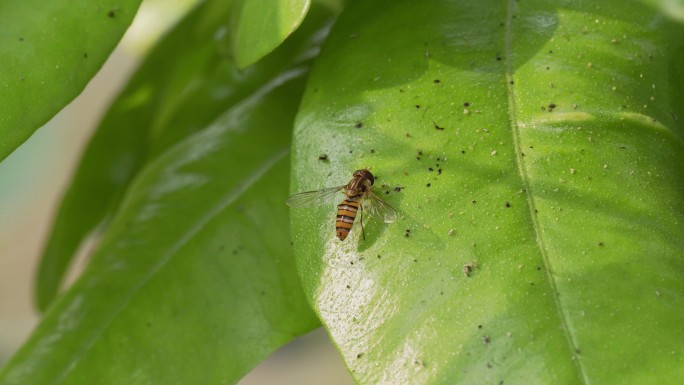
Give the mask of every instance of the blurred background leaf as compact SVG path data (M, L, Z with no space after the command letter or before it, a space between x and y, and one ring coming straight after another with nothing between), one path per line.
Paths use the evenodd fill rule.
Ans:
M310 6L311 0L236 0L231 31L234 58L239 68L244 68L256 62L281 44L291 33L297 29L304 19Z
M683 27L667 19L654 8L635 2L516 2L380 1L355 2L344 11L325 43L310 78L294 132L293 192L345 184L355 169L369 167L376 176L375 192L400 211L400 219L389 226L368 220L363 241L357 225L344 243L334 239L333 206L291 211L295 249L306 292L359 384L519 384L542 383L585 384L678 384L684 382L684 207L684 151L681 113L684 109Z
M237 70L226 54L226 32L231 3L221 1L212 1L199 6L172 30L154 49L109 110L86 150L71 184L64 197L56 217L51 234L42 258L36 282L36 300L39 308L44 311L54 298L74 257L79 246L90 232L117 208L128 185L145 165L180 141L203 128L225 110L292 66L307 60L317 53L316 47L321 37L315 34L329 23L332 13L324 7L315 7L309 20L279 48L256 65L244 70Z
M127 0L115 2L106 0L86 1L69 1L59 0L47 2L31 0L19 2L7 1L0 3L0 23L3 27L3 32L0 36L0 82L3 86L0 96L0 162L36 130L79 94L102 65L123 35L136 13L140 0Z
M290 129L306 77L307 65L300 65L282 73L230 108L207 128L188 137L149 163L138 176L87 269L73 287L51 307L29 341L13 358L0 374L1 384L90 384L95 377L103 384L140 383L234 383L269 354L289 340L316 327L317 321L303 295L292 257L286 208L282 204L287 195Z

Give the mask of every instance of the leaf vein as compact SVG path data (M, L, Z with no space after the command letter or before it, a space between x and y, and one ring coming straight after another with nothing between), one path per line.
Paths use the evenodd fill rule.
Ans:
M93 333L89 340L78 352L73 358L71 363L62 374L56 379L55 384L62 384L70 372L77 366L80 361L81 357L93 347L98 339L108 328L114 319L130 302L151 279L176 255L178 251L199 233L212 219L226 208L243 194L289 153L289 147L285 147L263 162L251 175L230 191L209 211L204 215L178 239L141 280L137 285L133 286L126 296L117 307L113 309L108 318L103 322L101 327Z
M573 363L583 384L590 384L589 380L580 361L576 355L578 345L569 327L570 323L569 317L563 309L557 286L553 276L551 263L536 213L535 203L528 174L526 172L524 159L522 155L520 128L516 111L517 107L515 98L514 77L513 42L513 23L516 10L516 0L508 0L507 5L506 25L504 38L505 62L505 72L508 101L508 110L516 162L525 190L526 200L538 247L544 264L547 277L562 330L573 358Z

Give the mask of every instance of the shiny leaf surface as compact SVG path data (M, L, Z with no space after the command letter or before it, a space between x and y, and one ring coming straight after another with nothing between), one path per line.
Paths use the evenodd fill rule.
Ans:
M277 76L231 108L206 129L187 138L147 165L137 177L87 269L73 287L51 307L28 342L0 373L0 384L92 384L95 377L98 384L232 384L269 354L289 340L317 326L317 321L303 295L292 257L286 209L283 202L287 195L290 130L306 78L307 66L300 66Z
M334 237L334 205L292 210L293 234L300 272L310 299L359 384L678 384L684 382L684 169L684 135L681 113L684 109L684 29L654 9L636 2L544 1L475 2L435 0L421 2L380 0L357 2L346 9L327 40L313 70L296 123L293 168L293 193L348 183L353 170L367 167L377 176L374 191L399 211L399 221L388 225L366 220L364 241L358 223L344 243Z

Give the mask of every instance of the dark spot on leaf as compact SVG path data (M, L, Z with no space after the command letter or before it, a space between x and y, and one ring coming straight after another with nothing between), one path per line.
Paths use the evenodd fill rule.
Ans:
M374 149L370 149L371 154L372 153L375 153L375 150Z
M323 154L319 155L318 159L322 161L328 161L329 159L328 155L326 154Z
M513 85L511 84L514 84L514 82L515 81L511 80L510 79L509 84Z
M445 128L440 126L436 123L433 122L434 128L441 131L442 130L446 129Z
M511 206L512 205L508 202L505 202L505 207L510 208Z
M355 124L355 128L359 129L363 127L363 126L362 122L358 122Z
M363 355L363 353L358 353L356 357L358 359L360 359Z
M461 154L465 154L465 150L461 150Z
M427 183L426 186L427 187L431 187L431 183Z
M21 42L25 41L24 40L24 38L23 37L19 37L18 41L19 40Z
M396 192L401 192L401 190L405 187L401 187L397 186L399 187L395 187L394 190Z
M415 105L416 110L417 109L420 109L422 107L419 105Z
M436 170L438 171L438 175L441 175L442 171L441 167L440 169Z
M464 106L462 107L469 107L470 105L470 103L469 102L465 102L461 104Z
M430 166L428 169L429 172L432 172L433 170L432 166L431 168Z
M88 53L86 52L84 52L83 55L84 58L88 58Z
M491 341L490 337L487 335L486 335L482 337L482 340L484 344L489 344Z
M472 204L476 204L476 200L472 200L471 202Z
M435 84L439 84L442 82L438 79L435 79L434 82Z
M599 247L603 247L604 245L604 243L603 242L599 242L598 245Z
M107 16L110 18L115 18L117 13L117 10L110 10L109 12L108 10Z

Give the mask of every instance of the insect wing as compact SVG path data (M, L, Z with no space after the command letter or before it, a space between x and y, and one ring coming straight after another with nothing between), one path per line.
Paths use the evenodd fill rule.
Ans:
M344 186L339 186L337 187L327 188L323 189L299 193L292 196L287 199L286 204L291 207L307 207L320 205L328 203L331 203L338 193L342 190Z
M385 202L376 195L371 192L366 198L363 202L363 210L373 217L385 223L390 223L394 222L397 218L397 213L395 209L391 206Z

